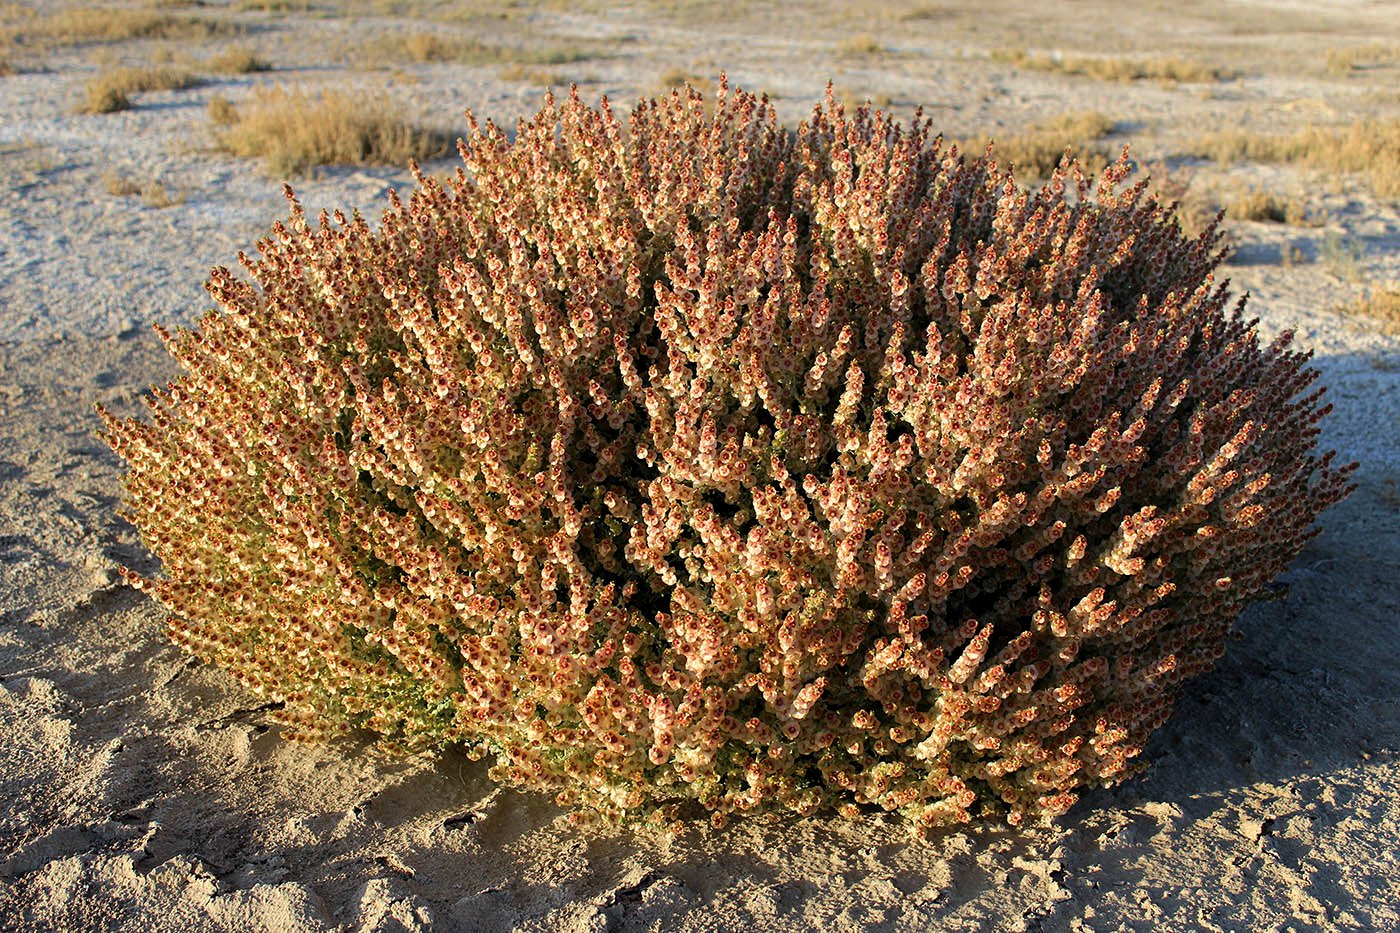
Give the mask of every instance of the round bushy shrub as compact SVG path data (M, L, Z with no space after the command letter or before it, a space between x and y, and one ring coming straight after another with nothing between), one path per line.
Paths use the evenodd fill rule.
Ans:
M247 280L216 268L208 287L220 308L166 341L187 374L151 396L152 421L107 419L107 439L127 461L128 514L164 567L159 578L128 577L170 609L174 640L277 704L288 735L307 739L363 727L406 749L457 745L494 759L493 778L610 815L668 813L695 799L720 823L737 810L896 809L922 828L998 811L1014 823L1064 812L1080 788L1121 781L1187 680L1211 667L1236 616L1300 550L1317 513L1346 493L1346 472L1313 453L1321 407L1313 371L1285 337L1266 346L1211 274L1221 260L1216 229L1190 240L1119 161L1092 185L1069 166L1032 194L993 161L945 150L923 122L908 130L862 108L849 117L829 99L795 133L781 128L767 102L721 86L712 107L692 92L638 104L624 126L608 108L552 100L513 137L474 122L454 181L425 178L376 225L337 214L310 225L298 205L243 264Z

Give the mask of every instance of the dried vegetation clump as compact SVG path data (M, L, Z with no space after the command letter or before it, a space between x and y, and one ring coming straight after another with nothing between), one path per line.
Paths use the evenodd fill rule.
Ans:
M40 15L12 18L0 33L0 45L39 49L97 43L112 43L137 39L184 40L213 38L238 34L240 27L225 21L149 10L103 7L71 7Z
M1388 288L1377 288L1353 302L1338 307L1336 311L1347 317L1390 334L1400 334L1400 287L1393 286Z
M240 45L226 49L207 60L203 66L209 70L221 74L246 74L271 70L271 64L252 49Z
M316 11L316 5L310 0L236 0L232 8L240 12L258 12L272 14L307 13Z
M1182 231L1189 237L1197 237L1223 213L1227 221L1251 221L1316 227L1324 224L1328 218L1323 210L1310 208L1306 199L1219 179L1203 179L1189 166L1171 166L1164 162L1154 162L1141 167L1151 191L1159 201L1171 205ZM1228 250L1235 248L1233 231L1226 228L1222 242Z
M1308 224L1313 222L1303 202L1274 192L1249 188L1228 199L1225 208L1230 219L1296 225Z
M1365 242L1358 237L1333 230L1325 233L1319 244L1317 258L1319 262L1328 273L1340 279L1348 281L1357 281L1363 277L1365 260L1367 251Z
M131 109L131 94L162 90L182 90L196 86L201 82L197 76L183 69L153 66L149 67L125 67L102 72L87 81L84 86L84 99L79 109L86 113L108 113Z
M256 89L248 100L236 106L219 96L211 100L209 113L218 128L214 135L221 146L237 156L262 159L269 172L280 175L298 174L318 166L345 163L396 164L443 155L448 151L452 140L446 133L413 125L404 119L386 94L344 92L327 90L316 93L273 87Z
M585 84L594 83L597 79L588 75L560 70L513 64L501 67L497 72L497 76L503 81L527 83L543 88L566 87L576 84Z
M658 78L656 84L659 93L663 96L674 90L690 87L698 89L705 93L711 90L714 82L706 78L684 68L672 67L663 72Z
M1400 44L1394 45L1366 44L1366 45L1328 50L1326 57L1327 72L1339 76L1347 76L1360 72L1394 68L1400 65Z
M1242 160L1289 163L1326 171L1357 173L1365 177L1376 195L1385 198L1400 198L1400 119L1364 119L1339 127L1311 127L1290 135L1266 135L1237 130L1227 130L1205 135L1190 148L1190 154L1226 164Z
M382 37L365 45L348 50L351 61L393 62L422 64L455 63L473 65L553 65L572 64L605 56L609 47L603 43L582 41L545 44L526 42L514 45L483 42L473 38L435 33L409 33Z
M1109 159L1107 151L1100 141L1114 132L1115 122L1097 110L1065 113L1033 124L1021 131L988 138L960 141L959 147L968 151L980 151L994 143L999 160L1008 163L1023 182L1047 179L1068 155L1074 158L1088 171L1097 172L1107 165Z
M1088 77L1103 81L1127 82L1141 80L1155 80L1169 82L1214 82L1233 77L1232 72L1196 61L1178 58L1129 59L1058 54L1036 54L1024 49L1007 49L992 51L991 59L1025 69Z
M207 109L207 114L211 122L218 127L226 127L234 125L239 119L239 112L237 106L228 98L221 94L216 94L210 97Z
M407 204L393 197L379 224L337 215L309 223L297 203L237 274L216 268L208 286L218 306L194 329L164 335L186 374L149 398L152 420L106 418L106 439L128 462L126 512L163 564L159 577L127 576L169 609L174 640L275 703L288 735L312 739L364 727L405 748L459 745L494 762L493 778L612 816L646 813L668 820L698 802L717 823L750 810L897 810L919 829L998 812L1014 823L1064 813L1080 789L1122 781L1186 684L1220 658L1233 619L1299 552L1319 511L1345 494L1347 472L1313 451L1323 408L1306 357L1282 338L1266 346L1211 274L1219 261L1214 228L1189 241L1120 160L1093 186L1068 167L1030 194L992 161L949 154L924 123L907 130L863 109L848 117L830 96L794 134L765 103L720 84L713 109L693 91L637 105L624 126L609 109L552 100L514 135L473 123L461 171L445 186L425 177Z
M879 55L887 51L884 45L876 38L868 34L860 34L843 39L834 45L834 50L838 56L861 57Z
M145 205L155 208L166 208L183 203L185 199L183 193L171 190L165 183L158 180L151 180L143 183L122 174L107 171L103 176L104 185L108 193L116 197L127 197L140 196Z

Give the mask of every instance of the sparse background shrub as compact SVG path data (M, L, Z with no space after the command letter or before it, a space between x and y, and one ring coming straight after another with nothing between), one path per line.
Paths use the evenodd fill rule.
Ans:
M1368 290L1367 294L1350 303L1340 306L1337 310L1345 316L1361 319L1379 327L1383 332L1400 335L1400 285L1389 287L1378 287Z
M29 13L0 28L0 42L33 48L49 48L120 42L133 39L200 40L236 35L240 30L237 25L222 21L150 10L103 7L71 7L50 11L39 11L37 15Z
M1206 134L1191 149L1191 153L1226 165L1244 159L1263 162L1293 163L1328 172L1351 172L1364 174L1377 198L1400 199L1400 119L1365 119L1340 127L1314 126L1288 136L1256 135L1235 129Z
M241 46L234 46L226 49L210 58L204 63L205 67L216 73L233 75L269 71L272 65L256 53L253 49Z
M184 194L174 191L163 182L156 180L150 180L143 182L115 172L106 172L103 177L104 186L109 194L115 197L124 197L140 196L147 206L158 208L172 207L183 202Z
M255 89L247 100L236 106L220 95L210 100L209 117L216 127L215 138L224 149L238 156L261 158L268 172L279 175L301 173L318 166L340 163L399 164L446 154L452 141L446 133L414 125L404 119L385 93L325 90L316 93L274 86Z
M166 67L123 67L102 72L89 79L84 86L84 101L80 108L81 112L98 114L115 112L130 109L131 105L130 95L160 90L184 90L200 84L198 77L188 71Z
M287 735L311 739L363 727L404 748L459 744L494 761L493 778L609 814L668 814L696 800L719 822L742 810L895 809L923 828L999 812L1013 823L1064 813L1080 789L1124 780L1183 686L1219 658L1232 620L1300 550L1319 511L1345 494L1347 473L1313 452L1322 413L1314 372L1285 337L1265 346L1211 275L1219 260L1215 227L1190 240L1119 161L1093 186L1065 167L1030 194L992 161L948 156L925 124L906 131L863 109L849 117L829 98L794 135L765 103L721 85L712 110L694 91L639 104L624 127L608 109L552 100L514 137L474 122L462 172L446 187L425 177L407 204L394 199L376 228L357 215L308 223L298 206L242 264L248 279L216 268L208 286L219 308L166 340L187 373L150 397L151 421L106 419L106 439L129 462L127 513L164 566L159 577L127 576L170 609L173 639L279 705Z
M1034 54L1025 49L1001 49L990 52L992 60L1007 63L1025 69L1089 77L1098 80L1124 82L1142 80L1155 80L1167 82L1215 82L1235 77L1231 72L1196 61L1179 58L1157 58L1133 59L1067 54Z
M991 138L960 141L959 146L967 152L978 153L994 142L1000 161L1006 164L1023 182L1048 178L1060 162L1072 151L1076 160L1088 171L1096 174L1109 162L1109 154L1101 141L1115 131L1115 122L1098 111L1064 113L1031 125L1021 132L1014 132Z

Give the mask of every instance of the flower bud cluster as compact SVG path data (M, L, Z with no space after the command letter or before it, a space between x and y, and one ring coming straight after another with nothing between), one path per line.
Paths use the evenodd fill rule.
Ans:
M1220 657L1231 622L1299 552L1319 511L1346 494L1348 470L1314 453L1321 407L1314 372L1286 337L1266 346L1212 275L1221 259L1216 228L1189 240L1142 186L1124 187L1124 159L1092 183L1068 165L1037 192L1022 190L994 159L947 151L923 121L907 129L863 108L849 115L829 97L795 133L783 130L767 102L720 84L713 108L692 91L638 104L624 124L608 107L551 99L512 135L474 121L455 180L425 179L374 226L358 215L306 218L297 202L236 274L218 268L208 284L219 310L165 339L186 375L150 396L150 419L106 419L106 439L128 462L126 511L163 565L158 578L129 577L169 609L173 639L278 704L288 734L307 739L365 727L406 748L459 744L494 761L493 777L605 815L664 814L696 800L719 822L758 808L900 811L921 829L998 811L1013 823L1061 814L1080 788L1122 781L1188 681Z

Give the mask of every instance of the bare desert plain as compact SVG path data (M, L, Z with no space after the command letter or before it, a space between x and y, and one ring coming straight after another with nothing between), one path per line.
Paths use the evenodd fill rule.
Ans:
M295 0L88 3L0 3L0 794L0 929L44 931L759 930L1391 930L1400 928L1400 55L1400 4L1386 0L1152 0L839 2ZM144 390L177 374L149 323L189 324L212 305L202 287L211 266L230 265L283 215L286 174L309 209L357 208L375 217L390 190L413 186L403 162L304 167L237 148L237 119L276 89L358 93L407 123L452 137L465 129L464 109L506 125L537 110L546 86L628 105L689 81L708 89L722 70L735 85L770 94L783 120L796 126L826 91L909 118L918 106L946 136L978 149L992 137L1025 166L1070 144L1094 158L1128 145L1192 224L1224 207L1233 255L1224 269L1268 339L1288 328L1312 351L1334 407L1321 442L1359 464L1354 495L1322 516L1322 529L1282 579L1281 598L1246 610L1217 669L1193 682L1146 752L1147 772L1115 788L1090 792L1055 826L1018 829L989 821L914 839L898 818L750 817L717 831L703 821L670 836L643 829L575 829L549 798L495 789L481 764L457 755L389 758L362 740L313 745L283 741L262 703L220 670L194 662L167 639L163 609L124 583L116 568L157 569L134 529L118 517L122 463L97 439L94 403L135 414ZM428 158L426 172L450 171L452 158Z

